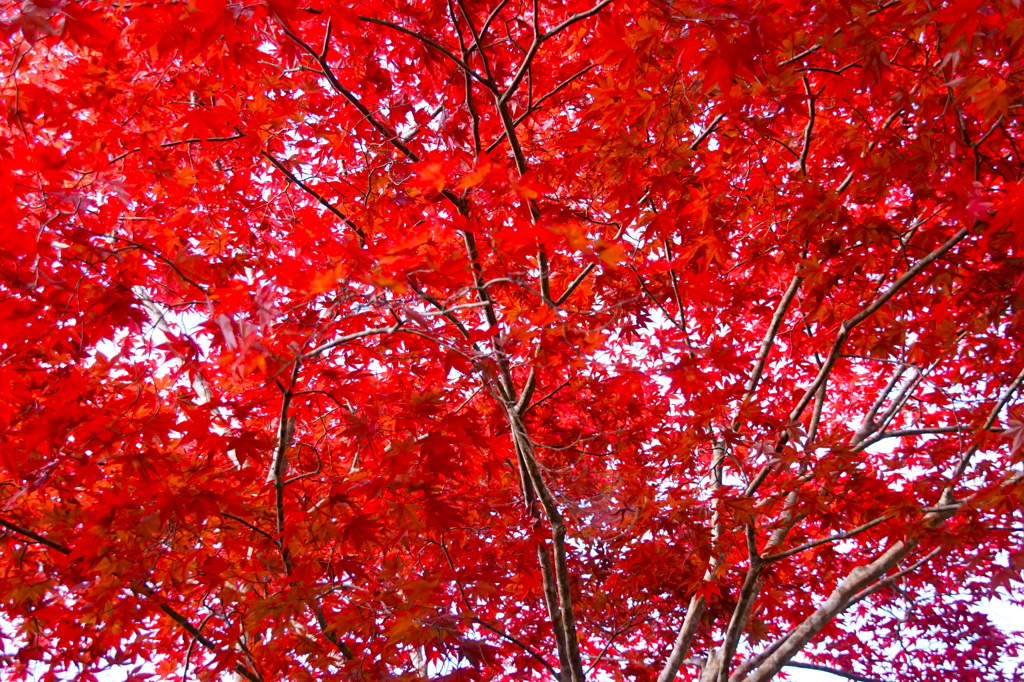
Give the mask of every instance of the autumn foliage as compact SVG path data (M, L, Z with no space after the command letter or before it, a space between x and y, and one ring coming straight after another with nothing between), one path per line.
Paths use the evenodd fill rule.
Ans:
M27 0L0 2L3 59L0 190L0 676L89 680L112 668L119 679L374 680L673 680L763 682L797 666L820 666L860 680L1012 680L1019 641L987 619L985 600L1024 603L1024 401L1024 16L1016 0L410 0L130 0Z

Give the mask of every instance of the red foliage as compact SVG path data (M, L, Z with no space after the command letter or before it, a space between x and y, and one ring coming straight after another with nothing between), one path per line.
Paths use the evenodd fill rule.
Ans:
M6 677L87 680L115 666L137 679L236 674L251 681L354 679L673 679L761 682L797 661L874 679L1006 679L1017 642L976 611L982 599L1022 600L1021 384L1024 379L1024 20L1015 0L882 1L566 0L169 1L27 0L0 4L5 66L0 152L0 649Z

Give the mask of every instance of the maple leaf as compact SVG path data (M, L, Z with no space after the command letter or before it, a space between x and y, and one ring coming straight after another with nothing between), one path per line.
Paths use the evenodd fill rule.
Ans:
M1024 420L1011 417L1007 423L1007 427L1003 433L1004 437L1011 439L1011 452L1015 453L1024 448Z

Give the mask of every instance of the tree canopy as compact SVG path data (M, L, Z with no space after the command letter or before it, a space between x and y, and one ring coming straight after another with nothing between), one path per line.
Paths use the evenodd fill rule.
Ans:
M328 0L26 0L0 4L4 72L0 162L0 667L8 678L95 680L106 669L138 679L353 680L674 680L764 682L796 666L821 667L857 680L1019 680L1008 663L1021 643L978 609L989 598L1021 604L1024 561L1024 351L1024 16L1015 0Z

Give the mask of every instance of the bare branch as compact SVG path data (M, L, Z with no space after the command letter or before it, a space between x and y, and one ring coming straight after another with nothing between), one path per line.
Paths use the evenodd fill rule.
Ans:
M314 358L326 351L354 340L369 336L381 334L391 334L401 329L402 323L399 322L392 326L365 330L346 335L332 341L323 344L304 354L302 358Z
M167 603L159 603L158 608L173 620L203 646L210 651L216 651L216 645L206 637L179 612ZM33 531L20 526L0 517L0 526L31 540L48 547L65 555L71 555L71 550L65 546ZM241 664L236 664L234 671L251 682L263 682L261 677ZM137 591L149 598L155 597L153 590L144 586Z
M850 171L846 177L836 189L836 193L841 195L849 188L855 176L854 171ZM881 129L885 131L903 112L905 108L901 107L890 114L884 122ZM866 156L874 152L881 140L877 139L870 144L862 155ZM916 91L920 84L918 84L911 90L911 94Z
M325 58L321 53L307 43L299 36L293 32L286 22L278 21L279 25L284 33L294 42L302 48L320 66L324 76L333 90L338 93L357 109L371 126L384 136L386 140L409 160L416 162L421 160L390 127L376 118L371 110L352 92L344 87Z
M546 40L559 33L573 24L590 17L596 14L605 7L611 4L612 0L604 0L588 10L578 13L567 19L560 24L541 35L541 39Z
M820 39L817 43L794 56L778 63L778 67L783 67L798 61L816 52L828 43ZM875 9L868 12L863 16L873 16L890 7L900 4L900 0L890 0L880 5ZM844 27L841 27L834 30L832 36L833 38L841 33ZM856 23L857 19L847 22L846 27L852 26Z
M527 406L522 412L524 415L532 409L546 401L552 397L563 388L569 385L570 381L567 380L535 402Z
M274 539L272 535L239 517L229 513L221 512L222 516L233 520L239 523L253 531L263 536L273 542Z
M816 439L823 411L827 387L827 379L819 389L816 395L814 408L812 413L812 417L807 430L807 434L806 443L813 443Z
M539 109L541 103L553 96L577 79L595 67L595 65L590 65L564 80L549 92L539 98L522 114L513 120L513 129L532 114ZM489 153L495 149L507 136L507 131L502 130L501 134L484 150Z
M392 22L382 19L360 15L359 19L365 22L387 27L415 38L446 56L467 74L482 84L490 90L494 91L494 86L490 79L481 76L465 62L447 48L436 41L416 31Z
M691 600L687 613L665 665L659 674L658 682L669 682L674 679L687 656L694 636L700 624L706 603L704 597L695 595ZM723 530L721 507L721 500L712 497L711 540L712 554L702 580L706 582L712 579L721 560L721 554L718 546ZM725 457L725 447L723 443L716 442L713 449L713 456L709 473L710 477L709 489L713 496L722 488L723 465Z
M698 136L691 144L688 148L692 151L695 151L717 128L717 127L724 117L725 113L719 113L712 121Z
M855 604L882 589L896 583L901 578L917 570L941 552L942 548L936 548L931 551L921 559L909 567L880 580L873 585L861 591L851 599L850 605Z
M680 667L687 663L687 656L703 614L706 604L704 597L695 595L691 599L682 625L675 641L670 655L658 677L657 682L670 682L675 679Z
M205 295L209 294L207 289L188 277L177 265L161 252L150 247L127 238L112 233L106 234L101 234L87 230L91 234L95 236L110 239L115 239L130 245L133 248L146 252L158 259L172 269L183 281L197 289Z
M580 273L569 285L560 297L553 302L556 307L561 306L582 283L597 266L597 262L592 262L585 267ZM618 228L611 241L615 241L619 239L623 233L625 229L623 225L617 225Z
M509 0L504 0L496 7L484 22L482 29L478 32L472 20L472 15L465 5L464 0L458 0L458 4L473 37L474 43L464 50L464 59L468 64L470 55L474 49L479 52L484 72L492 81L488 89L493 92L495 88L488 58L483 47L483 40L491 22ZM458 32L459 29L457 18L453 16L453 24Z
M354 657L350 649L331 628L327 621L324 613L319 603L315 601L310 601L310 606L314 612L315 617L322 634L330 641L345 659L352 660Z
M553 569L560 612L560 620L565 640L565 654L567 658L569 676L572 682L584 682L584 676L577 635L568 568L566 544L566 527L562 516L544 479L534 453L534 447L522 418L514 409L514 403L506 406L506 414L531 482L551 527L554 561ZM548 551L544 548L538 547L545 559Z
M245 133L240 132L227 136L204 138L191 138L184 140L179 140L166 142L159 145L162 148L170 148L186 144L190 144L204 142L224 142L231 141L245 137ZM108 165L115 163L133 153L141 151L141 147L131 149L115 157L108 161Z
M820 665L808 663L796 662L791 661L784 667L812 670L831 674L859 682L883 682L882 680L858 674L851 671Z
M530 67L534 58L544 39L539 28L538 4L535 0L533 21L534 31L534 37L528 50L515 74L503 93L495 98L499 109L503 109L509 100L514 95ZM506 131L510 126L506 124Z
M180 626L184 629L197 641L202 645L209 650L216 650L215 644L207 638L185 618L182 614L166 603L161 603L158 608L166 614Z
M492 624L474 615L473 622L496 634L519 647L544 666L556 681L560 679L559 673L538 653L531 647ZM453 579L456 584L467 611L472 614L475 610L466 594L462 583L455 574L456 568L449 551L443 539L443 532L441 542L429 541L440 546L448 564L453 573Z
M756 358L755 364L745 388L745 396L740 400L741 404L745 403L752 397L756 390L779 329L785 318L790 305L795 297L803 280L799 275L794 277L779 303L775 311Z
M816 377L790 415L790 421L797 421L822 383L824 382L841 355L842 348L852 330L873 315L930 264L945 254L969 234L968 228L961 228L941 246L922 258L897 279L889 288L855 315L842 323L830 353Z
M956 469L951 477L951 481L943 490L940 497L939 506L943 508L941 515L947 519L959 505L952 495L953 482L965 473L973 456L978 452L981 447L980 443L975 443L963 453ZM1001 411L1024 382L1024 369L1022 369L1011 383L1003 392L991 410L981 430L986 431L992 428Z
M278 548L287 573L291 574L292 566L290 551L284 537L285 525L284 493L286 484L285 475L287 468L287 453L294 435L296 418L289 413L293 392L297 382L301 364L301 355L293 360L293 368L288 387L282 387L283 394L278 427L278 443L273 461L267 477L268 482L272 482L274 486L276 518L276 534L274 541Z
M541 569L545 603L548 609L549 617L551 621L556 642L556 646L560 661L560 667L563 672L570 670L569 655L567 650L564 623L558 600L556 581L550 556L546 547L543 543L537 545L538 558Z
M536 389L536 368L531 368L530 372L515 407L515 411L520 414L525 414Z
M857 447L858 452L882 440L893 438L900 438L912 436L945 434L963 432L968 430L968 427L954 426L941 426L939 427L929 427L904 429L889 431L884 431L869 439L861 443Z
M509 0L501 0L497 6L493 9L484 22L480 29L478 40L482 41L486 39L486 35L490 26L507 4ZM482 42L478 43L478 48L482 53Z
M807 172L807 161L811 146L812 137L816 114L815 105L815 101L808 77L805 73L802 78L805 90L808 97L808 120L806 124L804 132L803 145L799 159L799 164L802 174L806 176Z
M907 369L907 365L900 361L897 365L895 370L884 388L879 394L875 402L864 416L859 427L852 437L852 442L855 443L868 435L877 427L875 423L875 417L902 376Z
M827 625L840 613L848 607L857 593L885 574L914 548L914 543L899 541L893 545L877 559L866 566L857 566L839 584L827 600L814 612L795 628L781 638L782 640L773 653L765 660L745 679L749 682L768 682Z
M1012 397L1015 392L1024 384L1024 369L1022 369L1011 383L1004 391L992 409L982 428L983 431L991 429L998 418L999 413ZM958 468L956 476L961 475L967 466L967 462L964 460Z
M217 649L216 645L206 637L179 612L167 603L161 603L157 607L171 618L176 623L190 634L194 640L200 643L207 650L215 652ZM251 682L263 682L262 677L240 663L234 666L234 671L238 674ZM147 589L142 592L148 596L152 596L151 592Z
M722 646L709 657L703 678L709 680L716 679L720 682L726 682L729 672L730 663L736 651L741 636L749 620L750 615L761 586L761 573L765 565L764 561L756 556L751 556L747 574L738 596L736 605L730 619ZM753 526L747 525L749 535L753 535Z
M628 267L634 274L643 291L647 296L676 328L685 334L687 329L678 321L654 295L641 277L636 267L630 264Z
M473 622L498 635L504 639L517 646L544 666L549 672L555 680L560 680L560 674L542 657L532 648L518 639L490 623L478 618L474 618Z
M0 525L7 529L61 553L67 555L71 554L71 550L65 546L33 531L22 527L4 519L0 518Z
M367 242L367 237L363 230L346 215L336 208L325 198L300 179L282 163L265 150L261 150L260 154L266 158L279 170L287 176L290 181L298 186L315 199L354 231L358 238L361 246L365 246Z
M442 303L435 297L425 292L418 284L410 273L408 280L411 288L422 298L432 305L450 322L457 328L464 338L468 339L470 335L463 323L454 315L451 309L446 309Z
M876 526L891 518L891 515L884 515L848 531L811 541L785 551L763 557L764 563L770 563L781 560L819 546L830 543L849 538Z

